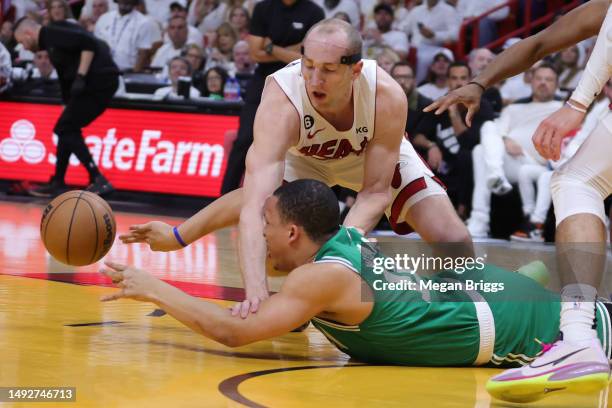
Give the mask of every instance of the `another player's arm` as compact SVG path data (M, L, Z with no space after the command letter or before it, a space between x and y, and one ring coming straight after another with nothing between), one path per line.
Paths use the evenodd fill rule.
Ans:
M405 95L401 88L388 74L378 67L377 72L377 93L374 136L368 145L365 152L365 159L363 185L357 196L354 204L347 215L344 224L348 226L353 226L367 232L374 228L392 199L391 188L391 183L396 165L398 161L400 144L403 138L408 109Z
M609 4L609 0L592 0L569 12L544 30L519 42L498 55L473 81L486 88L528 69L536 62L544 57L597 34L606 14ZM424 109L427 111L434 111L439 114L446 110L451 104L462 103L468 108L466 123L471 126L471 120L479 106L482 90L478 85L468 84L439 99Z
M127 298L154 303L192 330L227 346L236 347L288 333L338 301L346 289L353 273L340 264L308 264L298 268L289 274L280 291L263 302L258 313L250 315L245 319L231 315L227 309L216 304L190 295L154 277L147 272L133 268L107 262L108 267L102 272L114 280L121 281L122 290L101 298L105 301Z
M265 201L283 182L285 156L288 150L299 139L299 115L280 87L274 80L268 80L254 121L254 140L247 154L243 194L243 203L240 214L239 229L240 233L239 244L239 253L240 265L248 301L256 303L249 306L245 301L242 307L243 318L249 310L256 311L258 301L269 297L265 269L265 242L263 238L263 209Z

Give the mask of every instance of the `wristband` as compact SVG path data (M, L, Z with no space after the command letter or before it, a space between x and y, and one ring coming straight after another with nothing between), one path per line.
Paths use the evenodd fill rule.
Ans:
M486 88L481 84L475 81L471 81L466 84L467 85L473 84L475 85L482 89L483 94L485 91L486 93Z
M178 227L177 229L176 225L173 229L174 236L181 246L186 247L187 245L183 240L180 235L178 231Z
M566 100L566 105L572 109L574 110L582 113L585 114L587 113L587 110L574 105L568 100L567 102Z

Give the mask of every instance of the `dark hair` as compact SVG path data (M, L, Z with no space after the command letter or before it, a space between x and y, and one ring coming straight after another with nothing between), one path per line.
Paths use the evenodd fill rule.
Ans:
M214 71L221 76L222 80L220 95L223 96L224 87L229 77L229 76L226 70L219 66L213 66L206 71L203 76L202 83L202 87L201 92L202 96L207 97L211 95L210 89L209 91L208 87L207 80L210 73Z
M415 70L411 64L405 61L400 61L392 65L390 72L392 76L393 75L392 73L394 72L395 68L405 66L405 67L409 67L411 70L413 75L415 75Z
M304 229L308 237L313 241L319 243L325 242L338 231L340 223L339 207L337 197L327 185L319 181L310 179L300 179L283 185L276 190L273 195L278 198L277 207L283 222L292 222Z
M375 15L381 11L383 11L391 15L392 16L394 16L394 12L393 8L389 5L385 3L380 3L373 9Z
M543 62L533 69L533 73L535 74L535 72L541 69L545 69L544 68L552 70L555 74L557 82L558 81L559 73L555 66L552 64L547 62Z
M169 60L167 64L169 70L171 65L174 61L182 61L187 67L187 74L190 75L191 75L193 70L190 63L185 57L181 56L175 56Z
M468 76L471 77L472 73L471 69L467 63L462 61L455 61L450 64L448 69L447 74L448 75L450 74L450 70L455 67L462 67L467 69L468 71Z

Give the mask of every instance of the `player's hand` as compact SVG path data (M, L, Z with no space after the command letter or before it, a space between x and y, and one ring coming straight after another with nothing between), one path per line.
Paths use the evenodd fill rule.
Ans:
M517 157L523 155L523 150L521 146L518 143L511 139L507 137L503 139L504 141L506 151L510 156Z
M152 251L171 251L178 250L183 248L177 240L174 235L172 226L163 222L157 221L154 221L143 224L129 226L129 232L119 236L120 240L125 244L138 243L147 243Z
M259 310L260 304L270 296L268 292L265 288L256 292L252 291L247 291L246 299L244 301L237 303L231 308L231 312L232 316L239 316L244 319L251 313L255 313Z
M478 85L472 84L468 84L450 92L446 95L440 98L428 106L424 108L423 112L429 112L433 111L437 116L447 110L450 106L458 103L462 104L467 108L467 112L465 120L467 126L470 127L472 123L472 119L476 112L479 111L481 98L483 91Z
M437 145L435 145L428 149L427 154L427 159L428 165L434 170L438 172L442 163L442 153L440 149Z
M543 158L556 161L560 159L562 140L573 130L578 129L581 125L584 118L585 114L577 111L566 106L564 106L552 114L547 118L541 122L533 136L532 140L536 149Z
M108 295L102 296L101 301L109 301L126 298L142 301L153 301L155 298L155 292L157 287L161 281L145 271L133 267L106 261L105 263L106 267L103 267L100 272L110 278L113 282L120 290Z
M74 97L81 95L85 90L86 83L85 81L85 77L81 74L77 74L75 79L72 84L70 92L71 96Z

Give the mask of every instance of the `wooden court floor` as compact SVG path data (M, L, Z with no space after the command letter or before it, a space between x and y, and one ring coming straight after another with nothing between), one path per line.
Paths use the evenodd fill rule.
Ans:
M426 368L367 366L350 361L311 326L304 333L294 333L245 347L230 349L197 335L167 316L160 315L153 305L126 300L108 303L98 302L99 297L110 291L108 281L98 273L99 264L76 269L59 264L47 255L39 238L40 206L0 202L0 387L76 387L76 402L52 403L0 403L0 407L263 407L519 407L492 400L483 388L486 380L500 370L480 368ZM207 237L178 253L153 253L142 245L128 246L116 242L108 258L135 264L195 295L215 300L224 306L242 297L235 253L236 230L228 229ZM608 406L607 391L596 395L554 395L540 403L528 406L580 408ZM151 220L150 216L116 213L118 229L124 232L130 224ZM272 289L279 288L280 278L272 278ZM176 219L166 218L166 222L177 223Z

